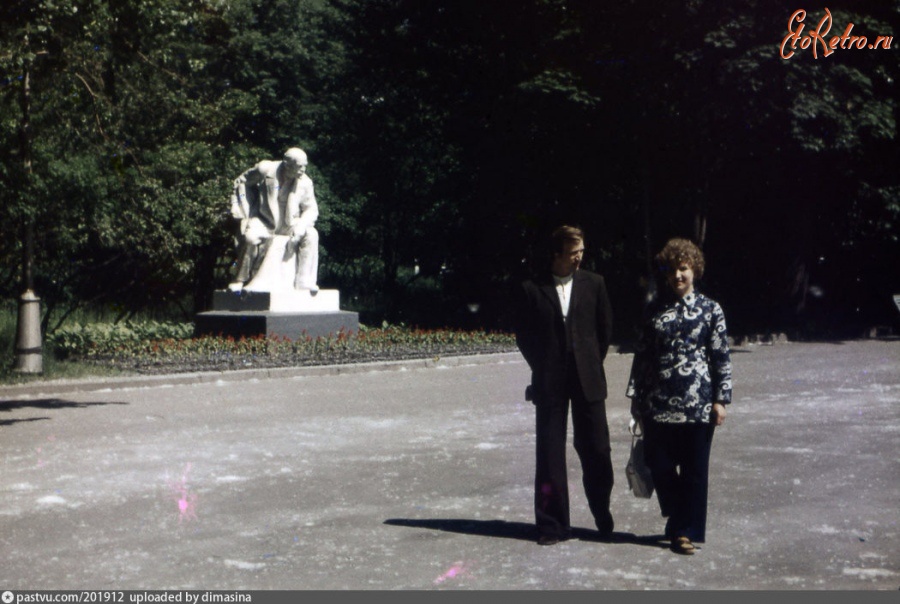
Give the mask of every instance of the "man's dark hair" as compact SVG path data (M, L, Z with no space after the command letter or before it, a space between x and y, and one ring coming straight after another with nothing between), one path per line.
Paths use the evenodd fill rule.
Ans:
M555 254L563 252L566 243L579 241L584 242L584 233L579 227L566 225L563 225L556 228L551 235L551 252Z

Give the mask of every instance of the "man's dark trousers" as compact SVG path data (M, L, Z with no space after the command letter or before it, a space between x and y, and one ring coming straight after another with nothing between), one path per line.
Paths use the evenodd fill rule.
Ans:
M536 429L537 445L535 485L535 510L536 524L540 534L562 539L568 537L570 523L566 455L569 401L571 401L574 447L580 459L583 473L583 485L590 509L601 534L607 535L613 530L613 521L609 511L610 497L613 485L613 471L610 455L610 442L604 399L589 401L585 398L573 356L569 355L566 361L566 397L558 400L536 401Z
M577 269L572 276L572 287L568 313L564 316L556 285L550 273L537 280L525 281L517 298L516 319L516 341L532 372L531 387L536 408L536 431L537 443L534 503L537 529L546 537L566 538L570 527L566 460L567 415L571 402L576 451L581 459L584 485L589 504L599 531L604 534L612 531L609 501L613 480L605 405L607 386L603 363L608 349L612 326L611 309L603 276Z

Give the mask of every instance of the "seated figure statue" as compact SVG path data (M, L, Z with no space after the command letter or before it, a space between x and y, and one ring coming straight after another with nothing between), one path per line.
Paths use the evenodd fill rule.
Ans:
M235 279L229 286L230 291L282 291L288 289L309 290L312 295L318 292L317 280L318 258L318 233L314 227L318 212L312 181L306 173L307 156L300 148L290 148L281 161L262 161L239 176L234 182L231 213L234 218L240 221L240 233L237 243L237 263Z

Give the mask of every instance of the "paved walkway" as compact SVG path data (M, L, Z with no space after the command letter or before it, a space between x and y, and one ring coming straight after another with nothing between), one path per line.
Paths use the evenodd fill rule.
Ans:
M0 387L0 552L0 589L516 589L866 589L897 590L900 585L900 437L900 342L866 341L837 344L785 344L747 347L734 352L736 400L713 445L708 543L693 557L675 556L658 539L663 525L655 499L636 499L628 492L623 470L629 450L628 403L623 394L632 357L613 353L606 362L612 393L608 406L617 479L612 502L617 531L613 544L592 541L576 455L569 445L572 516L583 537L552 547L537 547L532 526L533 407L521 399L529 371L517 354L363 366Z

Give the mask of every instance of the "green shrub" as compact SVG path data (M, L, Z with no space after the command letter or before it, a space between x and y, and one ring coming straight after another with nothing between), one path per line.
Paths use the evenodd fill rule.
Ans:
M64 326L48 336L46 340L47 347L54 351L58 358L83 357L87 358L109 354L141 346L144 342L168 339L182 339L190 337L194 326L190 323L169 323L153 321L127 321L119 324L111 323L75 323Z

